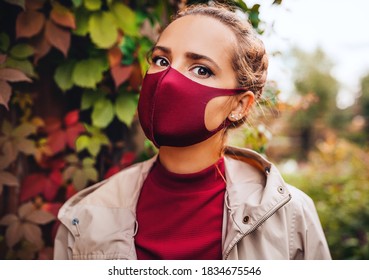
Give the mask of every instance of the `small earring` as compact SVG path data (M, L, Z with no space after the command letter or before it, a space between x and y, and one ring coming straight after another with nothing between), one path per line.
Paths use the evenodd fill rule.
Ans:
M235 121L238 121L242 117L240 113L237 114L231 113L229 117Z

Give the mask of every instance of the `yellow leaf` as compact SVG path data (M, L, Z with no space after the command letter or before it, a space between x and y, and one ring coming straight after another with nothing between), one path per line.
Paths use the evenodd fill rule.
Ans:
M14 214L8 214L4 216L0 221L0 225L3 225L8 226L14 223L19 221L19 218Z
M32 222L36 224L46 224L54 220L55 220L55 216L50 213L46 211L40 210L37 210L33 211L25 217L26 220L30 222Z
M7 228L5 237L7 245L11 248L21 240L24 235L22 224L18 221L13 223Z
M32 202L28 202L24 204L19 207L18 212L19 217L22 219L25 217L31 212L35 210L35 208Z
M26 240L35 245L36 245L37 248L40 249L43 247L42 232L40 227L31 223L25 222L22 226L24 237Z

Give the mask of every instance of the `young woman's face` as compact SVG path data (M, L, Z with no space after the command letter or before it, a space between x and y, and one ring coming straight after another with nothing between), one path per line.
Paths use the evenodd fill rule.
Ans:
M152 52L150 68L148 72L153 73L165 70L169 65L190 79L204 85L219 88L236 88L237 84L236 75L232 67L231 59L236 41L235 34L226 26L217 20L207 16L197 15L189 15L178 19L173 22L164 30ZM216 128L226 119L230 112L229 97L215 97L208 103L205 113L205 124L208 130L212 130Z

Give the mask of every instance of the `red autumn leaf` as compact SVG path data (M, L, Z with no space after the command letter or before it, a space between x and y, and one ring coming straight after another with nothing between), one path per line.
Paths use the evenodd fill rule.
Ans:
M43 33L40 34L31 39L30 43L33 47L35 51L34 54L34 63L37 64L39 60L47 54L50 50L51 49L51 45L46 38L43 31Z
M50 180L50 184L47 185L43 191L44 199L45 197L46 201L53 201L55 198L59 189L60 185L57 185L53 184Z
M59 210L63 204L61 203L55 203L49 202L51 203L44 203L41 208L41 209L50 213L56 217L58 213Z
M66 132L63 130L58 130L48 135L48 144L53 154L56 154L60 152L65 148L66 142Z
M117 88L123 83L130 77L132 70L132 65L126 66L117 65L111 68L111 74L113 78L116 88Z
M26 0L26 3L25 4L26 10L37 10L41 9L44 5L45 1L35 0Z
M138 64L134 64L132 72L129 79L129 83L132 88L137 91L138 91L142 83L142 78L143 80L141 69L139 65Z
M68 27L74 29L76 28L75 15L65 7L56 2L55 2L54 6L50 14L50 17L55 23L65 27Z
M45 21L45 17L42 13L35 11L31 10L27 10L19 13L19 14L16 21L16 36L17 38L24 37L29 38L39 33L44 25Z
M2 64L6 61L7 57L8 56L4 54L0 54L0 64Z
M75 143L78 136L85 131L85 130L84 126L80 123L76 123L75 125L71 126L66 129L66 139L68 146L74 150L75 150Z
M60 170L64 168L65 167L65 163L64 159L58 158L49 157L45 157L39 162L38 163L41 168L52 170Z
M73 195L77 193L77 191L73 185L71 184L67 186L66 191L66 192L65 196L66 200L72 197Z
M10 86L6 81L0 80L0 105L6 106L4 107L9 110L8 105L8 104L12 91Z
M133 152L126 152L128 153L124 153L120 161L121 166L125 167L132 164L134 161L136 157L136 154Z
M56 131L60 129L62 125L62 123L59 118L53 117L48 117L44 120L45 122L45 126L43 127L46 133L49 134Z
M56 185L60 186L63 182L62 173L61 174L60 170L54 170L50 173L49 177L52 182Z
M28 176L23 180L20 195L20 201L23 202L30 199L35 197L36 195L43 194L46 200L51 201L55 199L58 190L62 183L62 176L59 170L53 172L48 176L41 173L35 173Z
M21 186L20 197L20 201L23 202L30 199L43 192L44 186L45 184L49 184L48 180L47 179L44 174L39 173L35 173L26 177L23 181Z
M78 122L79 118L79 110L75 110L68 112L64 119L64 124L65 122L66 126L70 126Z
M119 172L121 169L120 167L115 165L115 166L110 167L106 173L105 172L104 179L106 179Z
M64 127L62 127L60 121L54 118L50 118L46 120L46 132L49 134L48 139L48 145L54 155L64 150L67 145L71 148L75 150L75 143L76 139L81 133L85 131L84 126L78 122L79 116L79 110L75 110L68 113L64 119Z
M110 67L113 67L119 65L122 59L122 53L118 46L112 47L114 48L109 49L108 54L108 59Z
M52 21L49 20L46 22L45 33L46 38L50 44L61 51L64 55L66 58L70 46L71 38L71 33L64 29L54 24Z
M19 82L23 81L28 82L32 82L32 80L27 77L24 73L19 70L10 68L4 68L0 69L0 79L3 80L11 82Z
M49 176L50 184L46 185L43 191L44 196L47 201L51 201L55 199L56 196L60 186L62 185L63 181L62 175L60 171L58 170L54 170Z
M63 159L52 159L49 163L49 165L48 165L50 169L55 170L60 170L64 168L65 166L65 160Z

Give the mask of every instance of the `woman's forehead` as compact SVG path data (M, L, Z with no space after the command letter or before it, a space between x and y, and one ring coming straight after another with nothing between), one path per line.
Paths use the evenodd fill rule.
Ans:
M173 51L182 52L180 51L198 53L209 56L215 59L221 55L223 56L230 53L234 50L234 46L236 38L232 30L227 26L218 20L209 16L201 15L187 15L176 20L169 25L162 33L157 43L157 45L165 46Z

